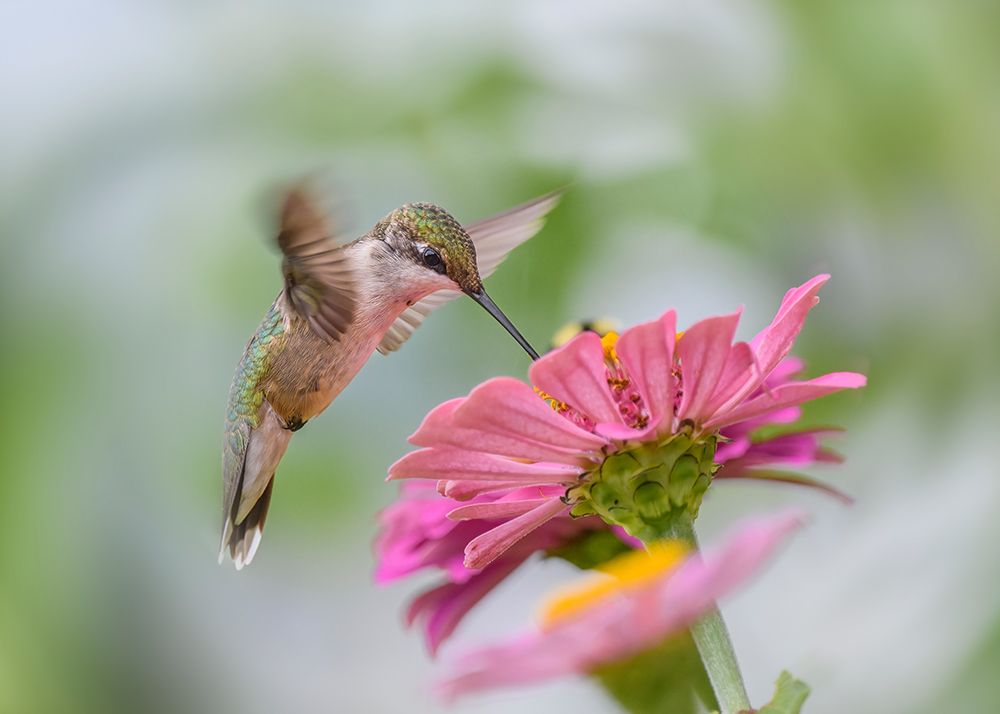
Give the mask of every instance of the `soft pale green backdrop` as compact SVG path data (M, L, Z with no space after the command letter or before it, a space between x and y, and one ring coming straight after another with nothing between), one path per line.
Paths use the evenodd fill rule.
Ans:
M816 513L813 524L758 582L725 604L754 699L762 701L785 666L815 685L808 712L975 712L995 709L1000 661L1000 476L996 456L1000 380L1000 4L982 1L674 2L320 3L15 0L0 7L0 425L0 711L438 712L428 690L434 671L417 637L401 631L400 608L411 586L377 589L370 582L374 515L395 491L381 479L426 410L497 373L524 375L525 356L476 306L462 302L438 312L401 353L373 361L330 411L300 432L281 468L268 532L256 563L242 574L216 565L221 423L231 370L280 283L265 204L283 180L316 169L332 176L360 231L404 200L434 200L469 221L559 185L572 187L545 231L513 256L491 283L491 294L537 344L569 319L605 314L634 322L678 306L682 324L746 303L745 336L766 324L785 289L825 270L835 275L800 340L812 372L850 368L870 373L870 389L817 403L807 418L851 427L837 442L848 463L823 475L859 498L850 510L812 494L753 485L720 485L706 503L700 525L706 541L739 514L797 503ZM539 596L570 573L547 562L507 583L458 634L465 645L530 622ZM465 701L457 712L612 711L587 682L568 682Z

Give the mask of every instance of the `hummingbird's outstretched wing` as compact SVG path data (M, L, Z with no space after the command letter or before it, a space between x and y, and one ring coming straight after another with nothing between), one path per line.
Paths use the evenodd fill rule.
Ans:
M289 299L296 311L306 319L317 334L329 341L338 341L353 320L355 312L355 280L351 263L343 246L336 241L330 231L323 213L304 189L295 187L286 196L281 213L281 227L277 242L284 256L282 267Z
M513 249L535 235L543 226L545 217L559 201L562 191L555 191L486 219L464 226L475 245L480 277L484 279L490 276ZM413 333L433 310L463 294L458 290L440 290L422 299L404 311L385 334L378 348L379 353L388 354L398 349Z

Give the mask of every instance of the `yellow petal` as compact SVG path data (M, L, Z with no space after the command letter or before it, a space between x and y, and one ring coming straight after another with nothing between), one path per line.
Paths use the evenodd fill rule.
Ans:
M541 620L543 627L548 627L568 617L578 614L617 593L631 590L668 575L678 566L687 554L687 549L682 543L675 541L663 541L651 545L647 551L638 550L627 553L599 566L599 571L559 591L542 607Z

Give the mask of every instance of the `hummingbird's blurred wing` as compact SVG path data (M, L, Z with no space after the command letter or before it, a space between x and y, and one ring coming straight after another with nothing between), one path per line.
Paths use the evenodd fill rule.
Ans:
M561 190L550 193L486 219L464 226L475 245L480 277L484 279L490 276L513 249L535 235L542 227L546 216L558 202L562 194ZM427 316L438 307L462 295L461 291L449 290L440 290L422 299L404 311L385 334L378 348L379 353L388 354L396 350L409 338Z
M284 256L282 267L288 297L295 310L306 319L317 334L330 341L338 341L353 320L355 312L355 280L351 262L343 246L332 236L323 213L303 188L294 188L286 196L281 213L281 227L277 242Z
M491 276L512 250L535 235L543 226L546 215L556 206L562 195L562 191L554 191L496 215L464 227L476 246L477 261L480 277L484 279Z

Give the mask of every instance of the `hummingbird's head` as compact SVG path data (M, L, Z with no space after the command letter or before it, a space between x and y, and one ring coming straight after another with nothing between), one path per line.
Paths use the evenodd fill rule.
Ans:
M416 268L414 279L432 289L458 289L469 294L482 291L482 281L479 275L475 245L466 231L456 219L439 206L427 203L414 203L404 205L390 214L385 221L384 238L396 251Z
M376 229L393 254L405 264L399 277L400 282L414 290L409 299L410 303L439 290L460 290L484 307L505 328L533 359L538 359L537 353L486 293L479 271L475 243L459 222L441 207L428 203L410 203L397 209L379 223Z

